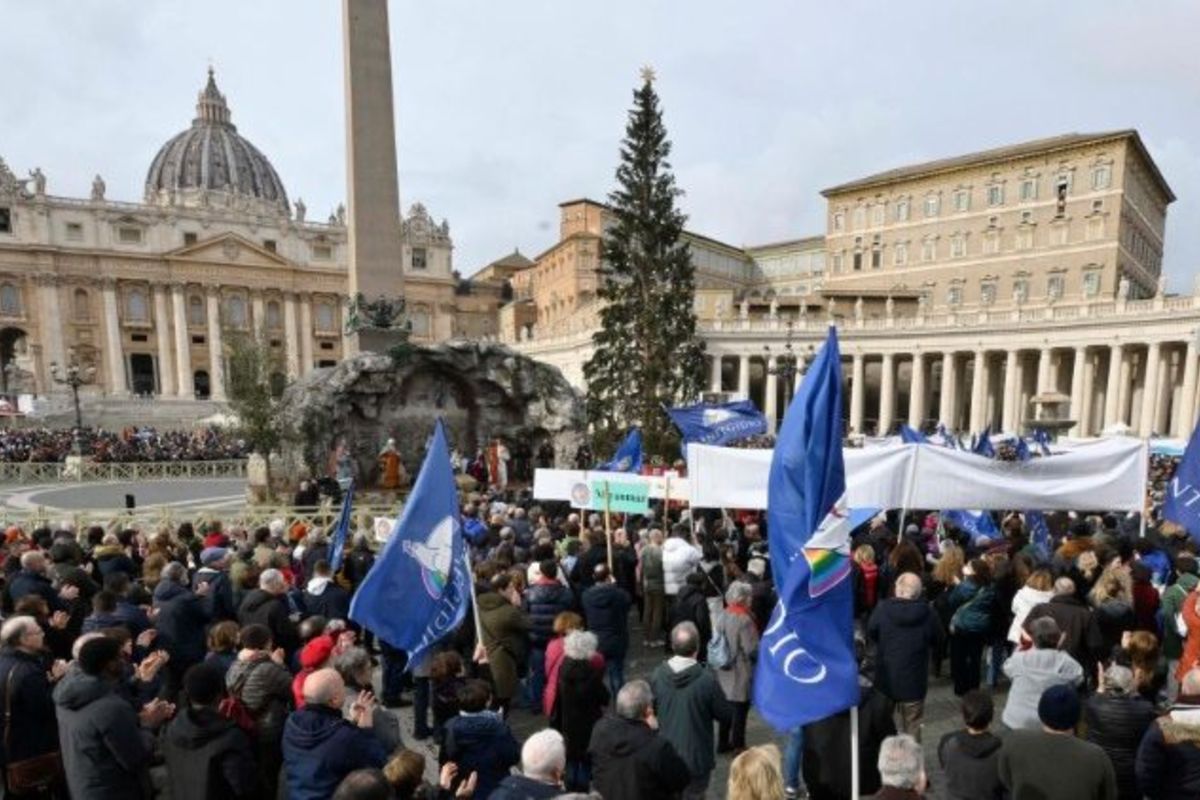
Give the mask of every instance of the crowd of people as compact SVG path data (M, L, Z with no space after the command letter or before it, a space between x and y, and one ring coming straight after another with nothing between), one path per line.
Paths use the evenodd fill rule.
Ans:
M10 528L6 531L0 658L6 725L1 743L6 797L188 798L549 798L576 794L613 798L849 798L851 791L848 711L798 728L773 745L747 746L758 639L775 604L764 516L750 512L617 517L610 544L601 519L511 493L464 496L480 633L470 612L459 630L416 663L349 619L350 600L376 559L369 536L355 535L336 574L331 567L329 532L275 524L252 530L183 524L174 530ZM949 798L1194 798L1200 796L1200 595L1195 544L1184 534L1153 527L1141 538L1137 519L1104 515L1052 516L1053 550L1034 548L1018 513L1002 518L1003 538L977 543L931 514L879 515L852 536L855 642L860 668L860 789L882 799L920 797L929 787L921 739L931 675L950 674L964 724L936 744ZM636 639L661 660L646 676L625 675ZM521 742L511 726L517 708L545 722ZM399 707L412 706L413 733L400 724ZM728 780L712 785L720 759L728 759Z
M79 440L83 455L97 462L145 462L204 461L246 458L249 452L244 441L218 428L201 428L193 430L161 431L149 426L130 427L118 431L84 429L80 431ZM61 462L74 451L77 439L72 429L37 428L33 429L0 429L0 462L14 463L33 462Z

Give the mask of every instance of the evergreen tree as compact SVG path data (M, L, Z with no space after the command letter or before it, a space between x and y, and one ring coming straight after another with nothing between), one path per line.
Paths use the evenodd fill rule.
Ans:
M682 237L686 216L675 206L679 191L667 160L671 149L653 83L653 74L648 68L635 95L621 148L621 162L616 171L618 187L608 195L613 224L606 229L602 246L601 327L593 336L594 354L583 368L588 387L587 415L595 430L597 453L607 453L629 425L641 425L647 453L669 456L677 452L677 435L662 407L694 400L704 387L704 344L697 338L694 310L694 269L688 244Z
M229 344L228 403L237 419L235 433L255 451L263 456L270 486L270 455L291 435L280 412L280 399L285 387L284 366L280 357L266 343L268 339L264 330L258 337L232 332L225 333Z

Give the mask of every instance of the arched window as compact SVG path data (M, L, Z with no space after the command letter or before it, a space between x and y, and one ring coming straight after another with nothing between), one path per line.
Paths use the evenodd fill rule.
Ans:
M332 304L327 302L319 302L316 306L316 326L318 331L335 331L334 310Z
M131 288L126 297L126 312L129 320L137 322L143 322L148 321L148 308L146 294L143 288Z
M275 330L282 328L282 319L280 305L276 300L270 300L266 306L266 325L268 329Z
M189 326L202 326L205 322L205 306L203 298L198 295L190 295L188 302L188 307L187 318Z
M75 319L85 321L91 319L89 294L86 289L79 288L74 291L73 300L73 310Z
M0 314L9 317L17 317L21 315L21 297L19 289L14 285L10 283L0 284Z
M246 304L243 297L236 295L228 298L226 305L227 323L230 327L238 329L244 329L247 324Z

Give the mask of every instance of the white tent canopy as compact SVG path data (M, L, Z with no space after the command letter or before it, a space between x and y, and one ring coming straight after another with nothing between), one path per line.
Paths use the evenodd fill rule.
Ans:
M848 504L850 508L1092 510L1142 511L1147 473L1147 446L1144 440L1116 436L1078 445L1059 455L1022 462L998 461L967 452L925 444L892 444L844 451ZM693 507L766 508L771 450L751 450L692 444L688 446L688 480Z

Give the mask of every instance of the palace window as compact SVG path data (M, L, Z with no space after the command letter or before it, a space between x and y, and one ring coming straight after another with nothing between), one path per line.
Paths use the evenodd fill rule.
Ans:
M843 271L844 257L842 252L835 252L832 256L832 269L835 274L839 274Z
M982 305L987 306L994 305L996 298L996 283L992 281L982 283L980 291L980 301Z
M328 302L318 302L315 307L315 315L317 330L322 331L336 331L333 305Z
M894 214L895 221L900 222L908 221L910 214L910 201L906 198L895 201Z
M143 240L143 234L140 228L128 226L120 226L118 229L118 241L123 244L140 244Z
M20 317L22 312L21 295L19 289L13 284L9 283L0 284L0 315L7 317Z
M0 233L8 234L12 232L12 218L10 208L0 206Z
M940 211L940 197L936 194L930 194L925 198L924 211L926 217L934 217L938 215Z
M91 319L89 295L86 289L78 288L73 292L73 316L78 321L86 321Z
M1093 190L1102 190L1111 187L1112 170L1110 165L1098 165L1092 168L1091 178Z
M872 224L875 226L882 226L885 222L885 204L881 202L873 206L872 211Z
M183 232L183 246L190 246L196 244L198 240L197 232Z
M871 251L871 265L872 269L879 269L882 263L882 247L879 235L874 235Z
M235 295L227 298L226 307L227 323L231 328L238 329L245 329L247 325L247 311L245 299L239 295Z
M1101 286L1101 272L1098 270L1090 270L1084 273L1083 285L1085 298L1093 298L1099 295Z
M423 270L427 269L427 252L425 248L419 247L413 247L411 254L411 265L413 270Z
M1004 188L1002 184L993 184L987 187L987 202L989 206L1001 206L1004 202Z
M962 302L962 288L956 285L948 288L947 295L947 304L951 306L959 306Z
M1087 220L1085 233L1087 240L1092 241L1104 238L1105 228L1105 218L1102 216L1096 216Z
M131 288L126 295L126 313L128 320L135 322L146 322L149 318L149 310L145 290L140 288Z
M1065 213L1066 202L1070 188L1070 180L1069 175L1062 175L1057 180L1055 189L1056 203L1056 214L1061 215Z
M853 226L856 230L865 227L866 217L865 206L860 205L854 209L853 216Z
M962 189L956 191L953 198L954 202L954 208L956 212L965 212L969 210L970 206L970 190Z
M191 295L188 300L187 321L189 326L202 326L205 322L205 304L203 298L198 295Z
M1031 202L1037 200L1037 180L1034 178L1026 178L1022 180L1020 187L1020 200L1023 202Z
M1062 275L1057 274L1049 276L1047 286L1047 297L1052 300L1057 300L1062 298L1064 290L1064 279Z
M314 244L312 247L312 256L313 260L322 261L327 261L332 259L332 248L330 245L320 244Z
M65 239L69 241L81 241L83 238L83 227L81 223L75 222L69 222L65 224L64 231Z
M267 328L271 330L278 330L283 327L281 310L278 301L272 300L267 303L265 312Z
M895 266L901 266L906 265L908 260L907 243L903 242L899 242L894 245L893 256L893 262Z
M998 231L994 230L988 230L984 234L982 249L984 254L993 255L999 253L1000 249L1000 235Z
M1034 244L1034 229L1032 225L1023 226L1017 231L1015 239L1016 250L1028 250L1033 248Z
M1014 280L1014 297L1017 302L1023 303L1028 300L1029 286L1027 278L1018 278Z
M277 244L276 240L272 239L264 239L262 243L263 244L263 248L269 252L273 253L277 253Z
M1067 245L1069 238L1069 223L1065 220L1051 224L1051 243L1055 245Z
M836 212L833 216L832 226L835 231L843 231L845 228L845 216L844 212Z
M922 261L928 262L936 259L936 239L932 237L927 237L922 243Z
M954 258L960 258L966 256L966 237L962 234L954 234L950 240L950 255Z

